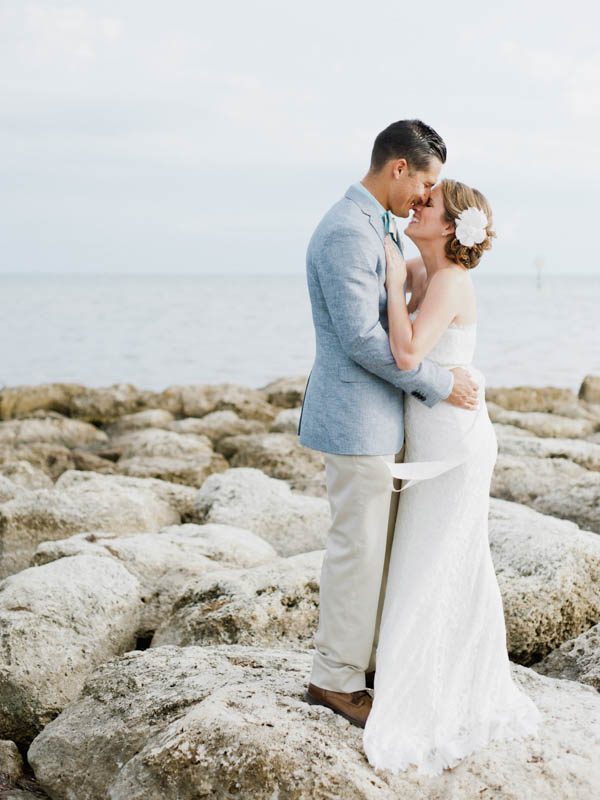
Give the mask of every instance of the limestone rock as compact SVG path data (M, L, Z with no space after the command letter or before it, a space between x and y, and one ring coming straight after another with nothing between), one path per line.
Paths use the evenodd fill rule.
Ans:
M158 500L172 507L173 510L179 514L184 522L192 519L194 514L194 503L197 492L196 488L153 478L142 478L124 475L100 475L91 471L67 470L56 481L55 488L61 490L85 484L89 487L94 486L101 490L109 491L114 487L137 489L152 492Z
M0 444L0 464L11 463L18 461L26 461L34 467L39 469L46 473L53 483L66 469L75 469L77 460L75 452L64 446L53 444L33 442L28 444Z
M158 534L162 536L171 536L176 541L193 542L195 548L211 561L218 562L219 568L222 564L231 567L248 568L258 566L277 559L277 552L270 544L250 530L232 526L212 523L201 525L189 523L181 525L165 527Z
M585 438L599 427L596 421L584 418L573 418L550 413L510 411L498 407L499 411L493 410L493 422L514 426L532 432L535 436L542 437L569 438Z
M15 743L10 740L0 740L0 776L6 776L9 780L14 781L18 779L23 773L23 759Z
M16 460L14 461L7 461L0 463L0 475L9 479L14 483L24 488L29 489L51 488L54 485L52 479L41 469L32 465L28 461L22 460Z
M578 681L592 686L600 692L600 624L597 624L576 637L565 642L558 648L549 653L542 661L532 666L535 671L550 677Z
M151 428L126 433L111 442L111 451L120 456L115 468L122 474L142 478L155 478L186 485L200 487L209 475L229 468L226 460L219 454L213 451L210 440L204 436L177 433L173 431Z
M0 419L6 419L28 417L33 411L40 410L54 411L66 415L70 414L72 397L86 391L86 387L78 384L60 383L45 383L36 385L23 385L0 388Z
M228 469L228 463L221 455L214 454L174 458L160 456L136 457L119 460L117 467L121 474L141 478L153 478L197 488L201 487L208 476Z
M295 492L321 498L327 499L326 474L324 469L313 476L309 478L295 478L288 481L290 488Z
M196 402L196 398L193 393L188 394L184 393L183 408L186 416L202 416L210 411L233 410L242 418L270 422L274 419L276 411L264 398L263 394L259 391L242 386L228 383L207 387L206 400L198 406ZM208 411L204 412L206 401L209 405Z
M71 415L79 419L98 424L105 424L115 422L124 415L131 414L144 409L145 401L133 384L120 383L109 387L93 388L86 388L81 392L71 397L70 404Z
M554 458L537 458L529 456L518 456L506 455L500 452L497 458L493 473L490 491L491 496L523 504L532 505L538 496L556 492L562 497L567 494L570 483L590 473L582 467L568 459Z
M127 654L102 665L88 679L81 695L41 732L29 748L28 757L42 786L54 797L75 800L192 800L202 797L229 798L316 800L339 798L346 800L411 800L492 797L496 800L523 798L592 798L600 784L598 750L600 695L591 688L573 682L553 680L520 666L512 666L513 677L544 714L538 736L491 743L437 778L419 777L413 769L395 776L387 771L375 771L367 762L362 747L362 730L322 706L309 706L303 699L312 661L309 653L236 646L212 647L161 647Z
M47 417L36 417L0 422L0 443L12 445L18 444L22 445L34 442L44 442L50 444L56 444L71 448L78 447L94 443L105 442L109 439L105 433L90 424L74 419L70 419L54 412L49 412Z
M152 404L147 404L154 408L158 408L169 411L175 418L185 416L183 412L183 403L182 394L184 387L183 385L171 385L161 392L155 393Z
M507 455L545 458L568 459L589 470L600 471L600 445L584 440L577 440L558 438L547 438L512 436L504 436L498 441L499 452Z
M192 417L202 417L214 411L231 410L244 419L252 419L270 423L276 415L276 410L267 402L263 393L257 390L234 384L225 383L217 385L207 385L203 384L176 386L170 387L157 398L157 406L167 408L177 416Z
M326 544L327 535L331 522L328 502L319 498L294 494L285 482L268 477L259 470L246 468L234 468L220 474L211 475L204 483L196 498L196 521L202 523L213 522L250 529L273 546L281 556L287 556L323 548Z
M494 422L493 425L498 442L507 436L533 437L534 435L532 432L525 429L506 424L498 423ZM488 406L492 404L488 404Z
M573 521L582 528L600 534L600 474L596 472L588 472L578 478L568 481L561 487L561 491L549 491L538 496L533 503L533 507L542 513Z
M106 425L104 429L109 438L131 431L150 428L168 428L174 419L173 414L166 410L162 409L147 409L131 414L126 414L113 423Z
M491 401L508 410L525 412L534 411L550 413L555 413L562 407L577 404L577 396L569 389L550 387L530 387L498 388L486 387L485 396L487 401Z
M89 531L126 532L150 532L159 530L162 526L180 523L180 515L150 491L115 485L108 490L95 483L83 483L65 490L55 489L44 489L32 491L23 490L13 499L0 506L0 578L26 568L40 541L60 539L72 534Z
M223 438L219 443L218 449L229 461L232 467L251 467L259 469L271 477L284 480L312 476L323 469L324 465L323 457L321 453L301 445L296 434L282 433L269 433L267 434L243 435Z
M589 375L584 378L579 391L579 397L589 403L600 404L600 377Z
M270 428L270 433L285 433L297 436L298 429L301 413L301 408L291 408L280 411Z
M600 594L597 587L600 581L600 537L586 531L580 531L575 524L543 515L524 506L502 500L491 500L489 529L490 547L504 606L509 652L513 660L526 664L535 662L567 640L578 635L600 619Z
M0 504L8 502L16 497L25 493L25 490L8 478L0 474Z
M75 449L71 451L74 464L74 469L78 470L91 471L102 474L116 474L116 467L111 461L107 459L81 449Z
M600 533L600 475L597 468L600 463L600 445L588 442L557 439L526 438L503 435L498 438L499 453L495 466L490 489L492 496L529 505L542 513L573 521L581 528ZM558 443L553 448L551 442Z
M270 647L310 648L318 622L319 610L319 584L324 551L314 551L270 562L266 565L244 570L223 570L212 572L188 583L174 604L170 615L156 632L151 647L167 644L186 645L237 644Z
M296 408L301 407L308 379L306 375L297 377L284 377L271 382L260 389L266 396L269 403L280 408Z
M232 409L212 412L200 418L190 417L175 421L171 424L170 429L179 433L202 435L210 439L213 445L226 436L241 434L261 433L266 431L266 423L258 420L241 419Z
M585 419L595 422L597 427L600 422L600 405L588 402L584 400L579 400L574 404L558 405L554 413L560 416L568 417L572 419Z
M4 734L19 744L26 744L77 695L87 674L98 664L134 646L140 608L139 584L136 578L112 559L82 555L27 569L0 581L0 727Z
M184 524L165 528L157 533L144 533L125 535L78 534L62 540L41 543L32 559L34 565L45 564L60 558L84 554L114 558L139 580L143 606L139 623L138 635L143 636L155 631L169 613L174 602L187 582L211 571L222 569L224 565L251 567L276 559L276 553L270 545L249 531L229 526Z
M174 431L155 428L144 428L146 429L128 431L110 441L110 451L124 459L141 456L148 457L160 456L172 458L177 458L191 456L200 456L212 453L212 446L208 437L191 434L182 434Z

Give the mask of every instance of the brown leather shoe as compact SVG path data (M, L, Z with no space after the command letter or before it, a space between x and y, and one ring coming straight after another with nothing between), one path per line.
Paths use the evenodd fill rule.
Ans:
M372 705L372 698L366 690L358 690L350 693L326 690L309 683L305 698L306 702L325 706L344 717L356 726L364 728L369 713Z
M374 689L375 671L370 671L372 672L367 672L365 673L365 677L366 687L370 689Z

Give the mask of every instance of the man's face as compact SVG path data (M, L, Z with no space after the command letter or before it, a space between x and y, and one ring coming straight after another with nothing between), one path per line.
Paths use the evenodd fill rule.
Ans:
M408 217L411 210L415 205L423 205L428 201L432 187L438 182L442 164L438 158L432 157L424 170L415 170L411 175L404 159L399 159L394 167L390 184L389 195L390 210L396 217Z

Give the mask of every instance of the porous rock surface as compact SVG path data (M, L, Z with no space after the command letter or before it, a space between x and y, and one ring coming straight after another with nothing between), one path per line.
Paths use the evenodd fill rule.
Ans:
M271 382L260 389L266 396L268 402L275 406L282 408L295 408L301 406L305 391L308 378L305 375L296 377L283 377Z
M170 386L156 397L156 406L171 411L176 417L202 417L214 411L231 410L244 419L253 419L269 423L275 418L277 411L267 400L264 392L235 384L226 383L217 385L178 385Z
M193 524L169 526L156 533L143 533L127 535L106 535L91 533L75 535L62 540L40 543L31 563L39 565L70 556L88 554L116 559L139 581L142 606L137 633L142 637L152 633L170 612L175 600L188 582L226 565L233 567L251 567L265 563L277 557L275 550L266 542L247 530L214 524L201 526Z
M59 477L54 485L56 489L68 489L85 484L90 487L96 486L101 490L110 491L114 488L134 489L151 492L159 501L171 507L173 511L179 514L184 522L193 517L194 513L194 503L197 492L197 488L154 478L143 478L121 475L102 475L93 471L75 470L67 470Z
M200 797L313 800L378 800L492 797L496 800L523 798L570 798L593 797L600 780L600 763L597 758L600 733L600 695L591 688L568 681L553 680L520 666L512 666L514 678L544 714L538 737L494 742L436 778L418 776L413 768L396 776L387 771L375 771L367 762L362 747L362 731L325 707L307 705L303 699L312 660L307 653L232 645L211 647L160 647L124 655L97 668L88 679L81 695L38 735L27 752L37 778L54 799L75 800L196 800Z
M189 583L173 604L171 613L154 635L151 647L167 644L187 645L192 644L240 644L269 647L311 648L318 621L319 607L319 584L324 551L315 551L286 558L279 558L262 566L243 570L223 569L209 573Z
M506 501L492 499L490 503L489 537L492 557L503 600L509 653L512 659L524 664L529 664L541 658L565 641L581 633L600 619L600 537L592 533L579 530L575 524L538 513L524 506Z
M324 548L331 521L329 505L325 499L293 493L288 485L283 481L271 478L258 469L246 468L232 468L223 473L211 475L203 484L197 495L195 506L195 521L200 523L213 522L247 528L272 544L280 555L286 556Z
M309 478L324 468L323 454L299 444L298 437L295 433L274 433L232 436L223 438L218 445L218 449L228 460L232 467L250 467L259 469L269 476L283 480L295 478Z
M528 412L510 411L497 406L495 410L491 402L488 407L491 420L495 423L508 424L528 431L539 437L574 438L583 438L597 430L600 423L594 419L588 419L584 417L576 418L541 412Z
M77 695L88 673L97 665L135 646L135 634L141 609L139 581L116 560L87 555L79 555L36 567L31 567L0 581L0 728L3 736L25 745Z
M180 515L170 506L158 498L150 491L132 487L112 486L109 490L93 481L78 484L65 489L43 489L31 491L23 490L11 500L0 505L0 578L27 567L31 557L41 541L60 538L85 531L132 532L159 530L163 526L180 522Z
M232 436L240 434L250 434L266 432L267 423L256 420L241 419L233 410L221 410L212 412L200 418L189 417L171 422L170 429L179 433L201 435L207 437L215 445L226 436Z
M12 445L17 443L21 445L36 442L44 442L50 444L56 444L71 448L103 443L109 440L107 435L91 424L77 420L68 418L55 412L45 412L44 416L38 415L23 419L0 422L0 443Z
M541 661L533 665L534 669L541 674L551 677L573 680L590 685L600 691L600 624L597 624L574 638L562 643L559 647L551 652Z

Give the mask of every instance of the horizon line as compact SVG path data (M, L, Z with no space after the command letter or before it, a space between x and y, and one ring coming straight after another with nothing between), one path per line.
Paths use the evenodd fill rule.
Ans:
M305 276L305 271L275 272L237 272L224 270L219 272L169 272L165 271L157 272L128 272L94 271L85 272L81 271L4 271L0 270L0 276L80 276L84 277L93 276L134 277L150 276L155 277L222 277L227 276L250 277L278 277ZM540 276L536 271L526 272L521 271L507 272L498 271L488 272L480 271L475 274L490 277L505 277L505 276L541 279L545 277L600 277L598 273L590 272L578 273L570 272L542 272Z

